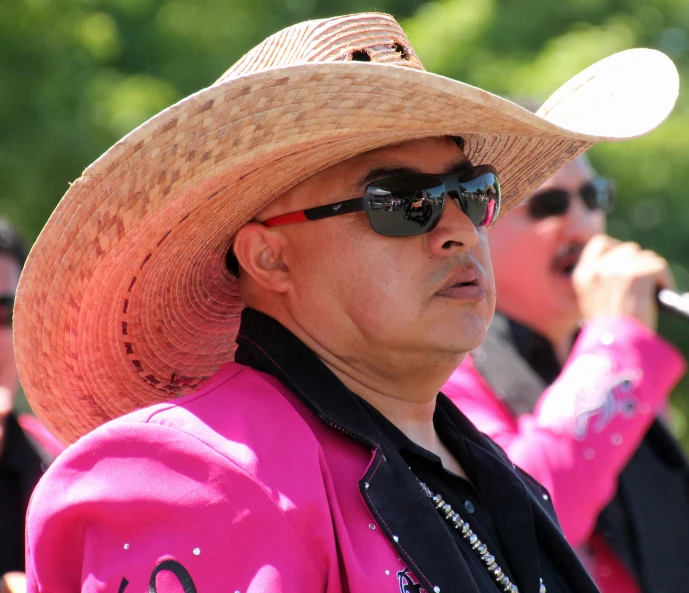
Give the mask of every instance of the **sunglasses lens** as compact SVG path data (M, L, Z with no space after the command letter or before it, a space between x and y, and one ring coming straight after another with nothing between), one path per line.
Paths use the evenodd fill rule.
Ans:
M529 216L534 220L541 220L550 217L563 215L567 212L569 205L569 195L567 191L554 189L534 194L527 202Z
M493 168L488 166L478 166L458 176L459 194L459 204L461 209L475 226L488 226L496 220L499 212L500 200L500 187L497 175Z
M580 190L580 194L587 207L592 210L599 209L606 213L610 213L613 209L614 203L614 187L611 181L605 178L596 178L582 187Z
M14 298L10 296L0 296L0 327L12 327L12 315L14 302Z
M409 176L387 179L368 186L366 193L369 203L369 217L373 229L380 234L388 236L405 237L420 235L433 229L442 215L444 200L444 186L440 178L429 175L409 175Z

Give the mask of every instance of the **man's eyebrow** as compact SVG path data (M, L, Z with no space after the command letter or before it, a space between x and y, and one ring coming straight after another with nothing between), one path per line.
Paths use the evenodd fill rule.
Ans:
M368 172L358 181L357 186L364 186L373 181L392 177L415 174L423 174L424 172L417 168L413 167L377 167ZM457 173L472 167L472 163L468 158L464 158L450 165L443 174L452 173ZM441 174L439 171L435 173Z

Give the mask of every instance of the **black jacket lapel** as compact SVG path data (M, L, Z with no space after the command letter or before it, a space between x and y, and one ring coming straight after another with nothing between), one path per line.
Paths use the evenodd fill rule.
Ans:
M577 593L599 593L597 587L562 533L550 500L543 497L547 491L530 476L514 466L501 448L477 429L445 395L439 394L438 403L451 421L463 435L476 462L491 468L490 484L486 479L481 483L477 483L485 502L490 506L496 529L507 548L513 549L525 548L516 555L508 556L510 568L522 593L537 593L539 589L540 569L538 561L538 544L547 551L555 563L559 572ZM528 525L529 512L534 520ZM498 485L492 482L495 478L501 481Z

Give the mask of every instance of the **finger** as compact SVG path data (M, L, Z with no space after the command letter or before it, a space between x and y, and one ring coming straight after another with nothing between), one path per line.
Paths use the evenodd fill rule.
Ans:
M620 241L604 234L600 234L592 237L585 246L581 254L580 263L598 259L604 254L609 252L617 246L620 245Z
M637 255L633 263L632 272L639 277L643 277L651 281L659 288L674 288L674 278L667 261L663 258L651 251L644 250Z
M673 289L675 285L674 277L665 259L659 258L661 261L656 265L658 266L657 270L654 274L654 279L657 287L663 289Z
M618 267L616 266L626 267L630 264L632 264L642 251L640 246L636 243L632 242L619 242L601 255L601 261L607 266Z

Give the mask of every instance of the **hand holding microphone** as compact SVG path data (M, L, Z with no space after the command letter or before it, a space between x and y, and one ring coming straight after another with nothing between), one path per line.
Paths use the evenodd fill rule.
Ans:
M599 317L635 317L654 332L657 328L659 302L673 302L676 310L680 310L679 305L683 304L688 310L687 299L673 292L674 281L666 260L652 251L643 249L635 243L619 241L606 235L597 235L591 239L584 249L573 273L573 283L583 318L589 320Z

